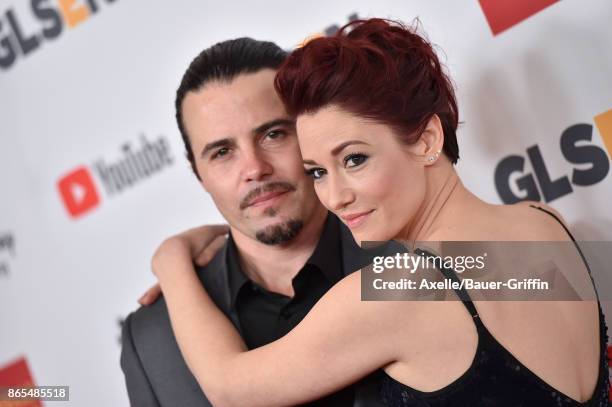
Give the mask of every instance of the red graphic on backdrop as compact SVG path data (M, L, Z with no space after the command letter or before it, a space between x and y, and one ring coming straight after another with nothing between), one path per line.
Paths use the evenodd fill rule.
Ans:
M519 23L560 0L478 0L494 35L498 34Z
M97 190L90 172L86 167L82 166L74 170L60 179L57 185L64 204L69 214L73 217L77 217L94 208L99 204L100 200Z
M612 345L608 345L607 354L608 358L609 374L612 370ZM611 382L610 387L609 400L612 401L612 384Z
M21 358L5 366L0 368L0 387L28 387L35 386L35 384L25 358ZM19 401L18 404L21 407L44 407L40 401L33 400L35 401ZM8 406L10 402L6 401L6 402L0 402L0 406L7 402ZM16 401L14 405L18 405Z

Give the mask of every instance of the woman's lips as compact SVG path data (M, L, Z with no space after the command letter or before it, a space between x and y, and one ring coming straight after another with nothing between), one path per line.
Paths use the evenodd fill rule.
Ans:
M342 218L349 228L355 228L362 224L367 218L374 210L373 209L368 211L357 213L341 216L341 218Z

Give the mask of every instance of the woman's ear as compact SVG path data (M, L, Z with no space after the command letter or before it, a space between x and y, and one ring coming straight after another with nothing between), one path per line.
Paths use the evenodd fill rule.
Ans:
M427 164L431 164L435 163L442 153L444 142L444 135L440 119L435 113L429 120L423 132L420 137L420 140L425 146L424 156Z

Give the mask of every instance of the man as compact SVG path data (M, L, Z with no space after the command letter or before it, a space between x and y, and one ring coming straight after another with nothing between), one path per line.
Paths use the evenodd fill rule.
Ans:
M288 116L273 87L274 74L287 54L273 43L241 38L220 43L203 51L189 66L177 91L176 104L177 121L193 171L230 226L230 237L208 265L198 268L199 278L219 308L232 320L250 349L263 345L279 338L296 326L323 294L345 275L369 263L369 256L356 245L347 229L320 204L314 192L312 180L304 172L296 136L294 119ZM159 298L153 305L141 308L127 317L124 324L121 361L132 406L205 406L210 404L183 360L173 334L164 298ZM378 373L357 384L311 404L318 406L378 406Z

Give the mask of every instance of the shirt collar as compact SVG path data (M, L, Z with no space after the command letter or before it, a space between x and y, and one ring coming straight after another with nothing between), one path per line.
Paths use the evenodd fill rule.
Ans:
M239 262L238 251L230 231L228 242L227 261L230 298L231 309L233 309L235 304L236 299L241 289L249 280L243 272Z
M344 275L343 270L340 233L339 219L330 213L328 213L322 232L317 245L313 253L308 260L306 264L317 267L330 282L335 283L339 281Z
M343 275L340 234L340 227L338 218L328 213L322 232L315 250L305 264L296 275L303 271L306 266L313 266L323 274L331 283L335 283L342 279ZM241 268L239 260L239 252L230 232L228 240L228 248L226 262L228 269L229 284L231 307L234 308L238 296L242 287L250 281Z

